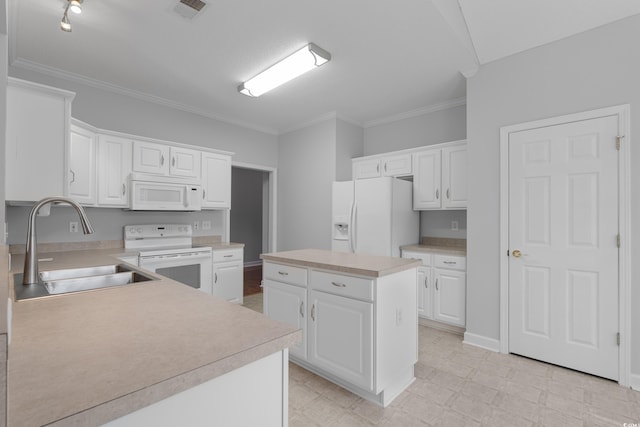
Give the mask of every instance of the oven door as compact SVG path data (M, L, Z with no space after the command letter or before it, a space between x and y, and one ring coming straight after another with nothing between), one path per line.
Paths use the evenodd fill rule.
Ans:
M212 255L210 251L194 252L156 255L142 256L139 257L139 266L145 269L200 290L211 295L213 290L212 275Z

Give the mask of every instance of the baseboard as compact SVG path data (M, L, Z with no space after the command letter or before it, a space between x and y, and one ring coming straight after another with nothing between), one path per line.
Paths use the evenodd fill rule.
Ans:
M500 341L496 339L491 338L475 334L468 332L464 332L464 339L462 343L478 347L495 352L500 352Z
M258 260L256 261L252 261L244 262L243 266L245 267L243 268L253 267L262 266L262 260Z
M637 391L640 391L640 374L630 374L630 384L629 384L631 388Z
M421 317L419 317L419 325L420 325L447 332L462 336L464 335L465 329L460 327L446 324Z

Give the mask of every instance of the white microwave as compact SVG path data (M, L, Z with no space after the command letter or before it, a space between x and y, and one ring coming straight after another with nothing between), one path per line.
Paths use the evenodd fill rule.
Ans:
M200 211L202 203L202 189L200 183L193 183L192 181L178 178L167 177L137 174L130 174L130 210L159 211Z

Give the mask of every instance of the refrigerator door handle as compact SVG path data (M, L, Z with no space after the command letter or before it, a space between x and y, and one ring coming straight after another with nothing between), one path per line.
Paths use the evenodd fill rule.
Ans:
M354 253L356 252L357 242L357 203L358 202L354 201L352 207L351 225L350 223L351 231L351 236L350 243L352 252Z
M354 206L355 202L353 201L352 201L350 209L349 217L348 232L349 233L348 238L349 244L349 248L351 252L354 252L353 237L353 228L354 216L353 218L354 212Z

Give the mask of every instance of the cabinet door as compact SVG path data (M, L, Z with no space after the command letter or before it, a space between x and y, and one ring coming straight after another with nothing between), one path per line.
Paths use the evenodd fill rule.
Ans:
M412 171L412 158L411 154L404 154L402 155L386 157L382 160L382 168L383 176L390 176L390 177L411 175Z
M71 101L73 93L16 79L9 78L7 83L6 106L6 134L4 170L5 182L5 201L36 201L48 196L64 194L65 187L65 152L69 135Z
M302 339L292 347L288 348L291 355L303 360L307 360L307 323L306 319L307 301L307 289L270 280L263 280L263 314L270 318L287 324L295 328L302 330Z
M381 172L380 159L370 159L366 160L357 160L352 162L352 175L354 180L359 179L373 178L382 176Z
M466 145L446 148L442 149L442 178L443 208L466 208L467 204L467 152Z
M184 177L200 178L201 163L201 153L200 151L179 147L170 147L170 158L171 158L169 171L170 175Z
M431 209L439 209L441 206L441 151L438 149L414 153L413 158L413 165L414 181L413 190L414 210Z
M203 208L228 209L231 204L231 160L229 156L212 153L202 152L202 162Z
M373 304L312 290L309 293L309 362L322 369L366 390L373 391Z
M434 294L434 320L445 322L454 325L464 327L465 323L466 295L466 276L465 272L460 271L440 269L436 268L434 272L435 287Z
M96 134L82 127L72 126L67 153L68 157L67 180L67 195L78 202L84 205L95 205L97 201L96 174Z
M432 268L426 267L418 267L418 316L426 318L433 319L433 289L434 287L433 272Z
M170 153L169 146L155 143L139 141L133 141L133 171L138 172L155 174L168 175L169 171L169 163Z
M242 304L243 300L243 262L233 261L235 262L219 263L213 263L213 294L234 303Z
M101 206L108 206L127 207L129 204L129 198L128 177L131 172L132 150L132 144L131 140L105 135L99 135L98 140L98 204Z

